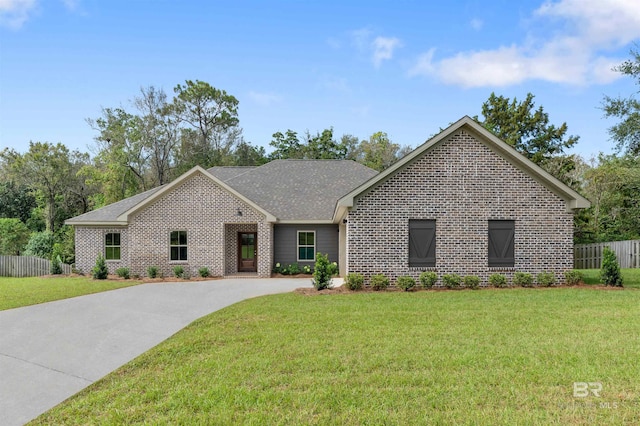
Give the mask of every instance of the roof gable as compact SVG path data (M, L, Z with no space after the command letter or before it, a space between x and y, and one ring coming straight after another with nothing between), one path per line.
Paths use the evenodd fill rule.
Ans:
M354 206L354 198L389 178L440 143L444 141L461 129L466 130L482 143L516 167L533 178L565 201L568 210L586 208L590 207L590 202L585 198L534 163L468 116L465 116L430 139L387 169L351 191L338 201L334 215L334 221L341 219L348 209Z
M221 187L235 196L245 202L258 211L264 214L268 222L274 222L278 219L272 214L237 191L199 166L195 166L190 170L168 184L163 186L161 190L156 192L131 208L118 216L117 220L121 222L128 223L130 216L154 202L168 192L190 178L195 174L200 174L214 181L215 184Z

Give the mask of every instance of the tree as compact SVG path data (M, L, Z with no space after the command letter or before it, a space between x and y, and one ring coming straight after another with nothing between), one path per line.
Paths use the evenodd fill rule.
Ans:
M17 183L8 180L0 183L0 218L17 218L21 221L26 224L31 216L31 212L37 205L35 197L30 190L27 185Z
M178 84L174 89L175 95L173 102L173 107L177 118L189 127L185 128L181 137L181 160L183 167L190 168L196 165L207 167L223 164L225 153L229 153L234 144L238 141L237 134L229 131L238 126L239 121L237 116L238 100L224 91L215 88L206 82L186 80L185 85Z
M484 118L481 122L477 116L473 118L487 129L512 146L519 152L537 164L543 166L552 158L563 154L566 149L571 148L580 138L576 136L566 136L567 130L567 123L562 123L559 127L549 124L549 117L541 105L536 110L533 100L535 95L528 93L524 102L518 102L517 98L511 99L491 93L490 97L482 104L482 114Z
M601 270L600 274L601 282L608 286L623 287L623 279L621 273L620 268L615 252L608 247L605 247L603 251L603 257Z
M300 159L304 157L304 149L300 141L296 132L290 129L288 129L284 134L281 132L277 132L272 135L272 141L268 144L274 148L274 150L269 156L270 160L281 159Z
M304 157L307 159L344 159L347 152L347 147L336 142L333 138L333 128L322 130L322 133L317 133L313 137L308 131L306 134L306 142L304 152Z
M367 141L362 141L360 149L361 153L361 158L359 162L375 170L381 171L387 168L410 151L410 147L401 147L400 145L393 143L385 132L375 132Z
M11 173L15 178L35 191L42 197L44 205L47 229L53 232L60 220L57 216L62 197L69 185L75 178L73 165L70 158L73 154L61 143L54 145L49 143L35 142L30 142L28 152L21 154L14 150L4 149L0 155L10 166Z
M23 251L29 239L30 232L26 225L17 218L0 218L0 255L20 255Z
M603 100L602 107L606 118L614 117L620 119L619 123L609 128L609 133L615 142L618 152L623 151L629 154L636 155L640 155L640 101L632 95L627 98L620 97L614 98L606 95ZM636 84L640 84L640 51L636 49L632 49L630 53L632 58L612 69L636 80Z
M140 131L141 143L148 161L146 172L150 174L151 186L160 186L170 181L170 172L174 162L175 148L179 140L179 121L174 113L174 106L168 102L166 93L153 87L141 88L141 95L134 98L133 103L140 114Z
M264 147L260 147L254 146L250 143L243 140L236 146L236 148L233 153L233 164L237 166L259 166L268 162Z

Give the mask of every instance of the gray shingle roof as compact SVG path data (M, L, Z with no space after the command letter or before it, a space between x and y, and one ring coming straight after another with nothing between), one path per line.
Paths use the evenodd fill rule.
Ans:
M290 160L276 160L231 178L225 181L231 187L274 215L280 220L332 220L338 199L377 174L378 172L356 162L348 160Z
M111 204L93 211L77 216L66 221L66 223L71 224L90 222L103 222L116 221L119 216L151 196L165 186L160 186L150 190Z
M258 166L215 166L206 170L219 179L223 181L227 181L229 179L237 176L248 171L255 169Z
M280 220L298 220L302 221L325 220L332 220L337 200L377 174L375 170L350 160L276 160L258 167L212 167L207 171L256 204ZM68 220L68 224L77 224L101 222L115 222L119 216L150 197L165 186L161 186Z

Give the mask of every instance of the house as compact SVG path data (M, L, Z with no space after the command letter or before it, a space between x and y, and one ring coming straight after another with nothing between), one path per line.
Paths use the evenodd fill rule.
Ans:
M129 267L132 273L144 275L147 267L153 264L169 275L174 265L181 264L193 275L204 265L215 275L225 276L250 272L266 278L276 263L312 264L317 252L328 253L330 260L338 262L341 274L358 271L367 277L380 272L394 279L402 275L418 276L422 271L433 270L440 274L478 275L485 283L492 273L537 272L550 271L559 276L573 267L573 217L575 210L590 206L587 200L527 159L470 118L463 117L380 174L351 160L277 160L258 167L213 167L207 171L197 166L171 183L66 221L75 227L77 269L88 273L99 254L104 254L111 271L123 266Z

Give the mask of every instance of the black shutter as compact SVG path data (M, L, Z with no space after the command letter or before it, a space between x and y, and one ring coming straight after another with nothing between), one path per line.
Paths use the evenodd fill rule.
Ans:
M515 222L512 220L489 220L488 245L488 267L514 267L515 261L514 248Z
M435 267L436 260L435 257L436 242L435 238L436 226L435 220L409 220L409 267Z

